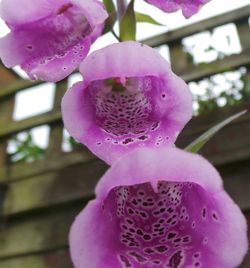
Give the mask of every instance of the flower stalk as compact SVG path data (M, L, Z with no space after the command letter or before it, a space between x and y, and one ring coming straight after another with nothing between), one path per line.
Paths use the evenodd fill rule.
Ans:
M127 0L118 0L116 1L117 5L117 13L118 19L120 22L122 17L126 11L127 7Z

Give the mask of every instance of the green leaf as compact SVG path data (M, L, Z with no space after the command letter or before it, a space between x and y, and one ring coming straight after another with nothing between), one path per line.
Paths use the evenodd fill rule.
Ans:
M120 24L120 38L122 41L131 40L136 40L136 18L134 10L134 0L130 0L132 1L130 2L125 13L121 19Z
M162 26L164 25L158 22L153 18L150 16L149 15L137 12L135 12L136 20L137 22L148 23L160 26Z
M230 117L216 125L204 133L189 145L184 150L195 153L199 151L215 134L225 126L232 122L234 120L238 118L247 112L247 110L242 111Z
M103 0L104 4L109 15L110 16L106 19L105 24L104 30L103 33L106 33L110 31L113 27L116 21L117 17L115 6L113 2L113 0Z
M14 137L13 140L15 142L16 146L17 147L15 152L11 154L10 153L10 158L11 162L29 162L40 159L44 156L45 150L34 143L33 138L30 132L27 132L27 136L26 136L25 140L19 140L18 137Z

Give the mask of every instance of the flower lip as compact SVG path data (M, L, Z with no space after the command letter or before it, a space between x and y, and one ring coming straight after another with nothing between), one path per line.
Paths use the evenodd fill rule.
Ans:
M214 168L204 158L177 149L170 148L163 150L157 150L142 149L129 153L115 163L99 182L97 189L97 199L91 202L76 219L71 229L70 236L70 249L72 258L76 268L84 267L103 268L108 268L112 267L121 268L131 267L136 268L143 267L147 268L168 267L182 268L186 267L221 268L232 268L240 264L247 250L246 222L241 212L225 192L222 186L220 177Z
M159 148L157 151L152 148L140 148L130 152L123 156L122 159L118 159L106 173L104 177L100 180L96 187L96 191L95 191L97 198L104 200L112 189L121 185L129 186L146 182L150 182L153 188L157 192L158 182L159 180L172 181L180 183L188 181L199 185L207 191L211 193L217 192L221 190L223 186L222 180L216 169L205 159L198 155L186 152L185 152L177 148L166 147L168 148ZM115 178L115 174L120 174ZM179 168L181 167L185 167L185 169Z
M157 147L173 145L178 134L191 117L192 112L191 95L188 87L182 79L173 74L168 63L153 49L135 42L125 42L118 44L114 44L93 53L87 57L81 65L81 70L85 82L76 84L66 92L62 102L62 113L65 126L73 137L90 148L92 152L110 164L123 154L140 146Z
M209 2L211 0L172 0L168 1L162 0L146 0L146 2L155 6L165 12L175 12L178 10L182 10L183 15L187 18L189 18L198 12L202 6Z
M12 8L16 0L10 0L10 2L3 0L1 4L1 14L8 24L12 32L0 39L0 56L2 60L7 67L12 67L16 65L20 65L27 72L31 79L40 79L55 82L64 78L74 70L86 56L90 48L91 43L101 34L104 21L108 16L102 4L96 0L92 1L58 0L52 2L44 0L39 0L35 8L28 0L21 8L20 15L16 14L15 9Z
M138 42L132 41L124 41L126 42L112 44L104 48L98 50L92 53L82 62L80 66L80 70L85 80L89 82L99 80L110 78L121 77L138 77L150 75L156 76L167 75L173 75L169 64L160 54L150 47L144 44ZM96 68L89 68L89 66L93 66Z

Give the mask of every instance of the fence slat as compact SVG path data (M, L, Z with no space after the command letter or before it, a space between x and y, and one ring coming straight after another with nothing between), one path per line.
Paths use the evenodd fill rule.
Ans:
M8 259L2 260L0 260L0 264L1 268L73 268L72 262L71 262L68 250L62 250L64 249L45 253L43 253L33 255L16 257Z
M154 37L143 40L142 42L150 46L156 47L161 45L166 44L169 42L172 42L203 31L209 30L215 27L216 27L229 23L235 22L239 20L244 18L248 18L250 15L250 4L239 9L223 14L218 15L202 21L174 30L158 35Z
M64 168L59 171L47 173L43 175L39 175L31 178L10 183L8 191L7 191L2 213L5 216L12 214L16 214L60 204L79 199L89 199L94 197L94 188L99 179L104 173L108 167L103 162L96 160L84 165L82 164Z

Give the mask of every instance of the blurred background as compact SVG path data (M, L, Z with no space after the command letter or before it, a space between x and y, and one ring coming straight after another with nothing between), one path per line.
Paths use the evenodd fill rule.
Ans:
M92 197L95 184L108 167L96 158L84 147L71 138L62 125L60 109L61 99L66 89L81 78L80 74L74 73L67 79L57 84L29 81L23 71L17 67L9 71L0 62L0 268L73 268L69 259L67 238L69 227L75 216ZM193 118L177 141L178 146L183 148L207 129L229 116L245 109L250 109L250 30L249 25L250 9L249 0L228 1L224 0L213 0L197 14L187 21L180 13L166 14L140 0L135 5L137 11L151 15L164 26L158 26L138 22L137 38L158 50L171 64L174 71L188 83L193 94ZM200 152L214 163L224 178L225 186L232 198L238 203L250 222L250 111L220 131ZM111 34L105 34L92 46L92 51L116 41ZM0 37L8 33L8 27L0 20ZM250 257L248 256L240 268L250 268Z

